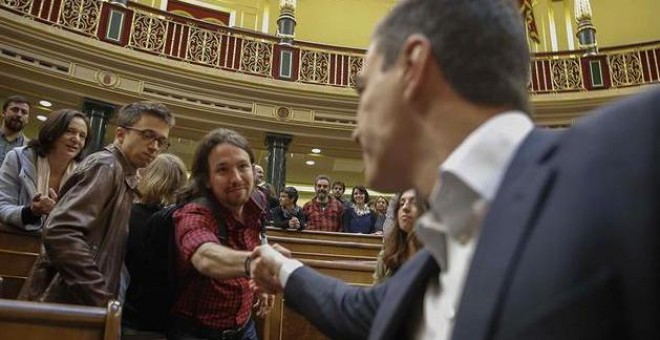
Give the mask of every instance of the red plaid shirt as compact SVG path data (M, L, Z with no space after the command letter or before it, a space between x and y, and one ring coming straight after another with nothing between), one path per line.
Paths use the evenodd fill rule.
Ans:
M331 196L324 210L315 196L311 201L307 202L303 207L303 212L306 217L306 230L315 230L335 232L340 232L342 229L342 215L344 211L343 203Z
M190 260L198 247L207 242L219 243L218 231L213 213L210 209L200 204L190 203L177 210L173 215L175 223L175 239L178 249L177 272L178 280L184 287L171 311L176 315L193 319L204 326L215 329L223 329L239 327L245 324L250 316L253 299L253 293L249 286L249 279L245 277L221 280L212 279L198 274L191 279L192 272L196 271ZM251 198L246 205L248 219L244 225L234 219L228 211L221 209L221 215L225 220L227 231L228 247L239 250L251 250L259 245L260 217L262 211Z

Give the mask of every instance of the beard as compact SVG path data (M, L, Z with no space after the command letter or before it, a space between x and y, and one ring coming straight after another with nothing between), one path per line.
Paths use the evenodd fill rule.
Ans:
M4 120L4 124L5 128L14 132L18 132L22 131L25 126L25 124L21 118L19 117L12 117Z

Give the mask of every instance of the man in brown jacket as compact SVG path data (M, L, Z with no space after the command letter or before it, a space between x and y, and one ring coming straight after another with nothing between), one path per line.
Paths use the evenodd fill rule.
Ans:
M21 298L30 300L96 306L105 306L110 299L117 298L128 233L128 222L132 203L136 194L137 181L136 170L148 165L158 153L166 149L169 145L167 138L174 123L174 117L163 104L151 102L136 102L123 107L118 114L114 143L89 156L82 162L62 188L59 201L43 225L43 238L45 253L36 263L32 273L21 293Z

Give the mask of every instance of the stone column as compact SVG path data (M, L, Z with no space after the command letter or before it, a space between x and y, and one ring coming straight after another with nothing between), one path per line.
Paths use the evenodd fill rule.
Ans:
M85 148L85 154L90 154L99 150L104 146L104 138L108 122L115 110L116 106L111 104L87 98L85 98L83 103L82 110L90 120L90 124L92 136L89 143Z
M265 140L265 144L268 149L268 162L266 170L266 181L272 185L276 193L283 189L286 183L286 156L288 149L288 147L292 139L291 135L284 134L268 133Z

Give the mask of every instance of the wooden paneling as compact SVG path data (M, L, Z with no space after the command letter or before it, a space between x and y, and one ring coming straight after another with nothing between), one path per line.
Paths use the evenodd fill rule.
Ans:
M279 228L269 227L267 230L267 236L272 236L304 239L323 240L345 242L356 242L366 244L375 244L380 245L384 242L382 236L376 235L357 234L349 233L341 233L317 231L306 231L284 230Z

